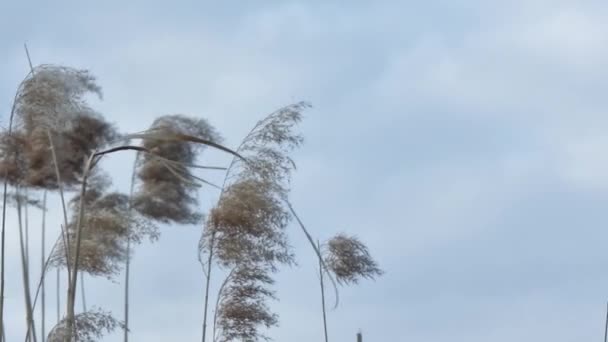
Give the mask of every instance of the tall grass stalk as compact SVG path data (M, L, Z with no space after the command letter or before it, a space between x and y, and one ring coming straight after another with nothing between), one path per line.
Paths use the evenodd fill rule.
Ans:
M16 204L17 208L18 224L20 247L23 286L26 310L26 321L30 331L27 334L27 340L30 341L37 342L35 325L34 321L29 280L29 273L25 248L22 208L22 199L18 187L16 190Z
M128 342L129 335L129 302L130 298L129 294L130 270L131 246L130 225L127 229L127 243L126 256L125 273L124 296L124 321L125 329L123 329L123 338L124 342ZM133 213L132 212L132 202L134 190L136 174L136 170L139 157L140 157L140 152L136 153L136 154L132 169L131 180L129 194L129 214Z
M204 309L202 333L202 342L205 342L206 333L207 325L207 321L209 296L210 282L212 265L213 253L213 246L214 242L215 234L212 234L210 242L209 252L209 256L207 262L207 268L205 274L206 282L205 286ZM214 325L214 336L215 334L215 324ZM215 322L215 318L214 321Z
M3 177L2 221L0 236L0 332L4 339L5 334L4 323L5 276L5 262L6 264L5 255L6 219L6 212L8 193L8 169L5 169ZM10 114L8 132L8 138L12 137L13 124L16 107L19 94L19 89L15 94ZM18 88L21 89L23 81Z
M56 324L58 324L61 320L61 300L60 289L61 271L59 267L56 270L56 319L57 317Z
M85 212L85 202L87 187L87 183L93 169L103 156L117 152L130 150L148 153L162 161L167 160L143 147L130 145L122 145L117 147L112 147L102 151L94 151L87 160L84 167L82 177L80 194L79 195L80 200L76 225L75 243L71 277L69 278L68 289L66 327L68 335L75 336L75 301L78 271L78 264L80 257L84 218ZM143 133L130 136L138 138L154 138L159 140L188 142L201 144L213 147L238 157L242 158L238 153L228 148L211 141L184 134L172 132L160 133ZM165 162L168 171L172 171L171 163ZM177 173L173 172L173 176L179 176ZM71 260L67 259L68 264Z
M81 239L83 224L86 189L89 175L95 156L94 152L85 163L80 194L80 203L76 229L74 259L72 267L72 272L69 278L67 305L67 327L68 335L72 336L76 336L74 329L75 329L75 301L78 270L78 263L80 255ZM69 264L69 257L66 261L66 264Z
M286 200L286 204L290 211L308 240L316 254L321 265L326 271L326 273L331 282L334 289L335 300L334 303L334 309L338 307L339 303L339 293L337 284L334 278L329 271L329 268L325 262L321 253L320 249L318 248L309 232L298 215L290 202Z
M604 327L604 342L608 341L608 303L606 303L606 325Z
M45 327L46 315L46 304L45 283L46 265L47 267L46 258L46 253L45 249L46 239L46 222L47 200L47 191L45 190L43 194L42 211L41 238L41 338L42 342L45 342L46 338L46 331Z
M328 341L327 320L326 313L325 292L324 283L324 273L323 262L322 258L319 258L319 277L321 293L321 297L322 311L324 331L325 342L329 342ZM317 246L320 251L321 247L321 246L319 241L317 241Z
M25 200L23 204L24 216L25 239L25 249L26 261L28 276L28 280L30 277L29 271L30 269L30 264L29 241L29 206L28 204L29 200L29 195L27 187L23 189L24 191ZM29 287L32 284L28 284Z
M69 241L69 237L66 231L68 224L68 219L66 203L64 194L64 190L58 161L57 154L53 138L51 133L48 129L46 130L52 157L58 188L59 193L62 206L62 210L64 222L61 226L61 235L65 248L66 260L69 260L69 256L70 254L69 250L70 246ZM66 267L68 275L68 278L70 278L71 272L71 266L66 262ZM33 74L33 68L32 71Z

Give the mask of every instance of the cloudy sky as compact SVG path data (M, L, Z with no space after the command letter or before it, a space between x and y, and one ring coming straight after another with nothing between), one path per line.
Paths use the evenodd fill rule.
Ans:
M301 126L307 142L294 156L299 166L293 181L292 201L309 227L320 240L340 231L355 234L367 243L386 273L380 280L341 290L341 306L328 314L331 341L354 341L357 330L362 330L366 341L468 342L503 341L584 341L602 338L608 291L608 215L608 95L608 4L605 0L417 1L228 1L218 2L188 1L99 1L92 5L82 1L23 2L6 0L0 2L0 104L3 126L17 85L29 70L22 46L27 41L34 63L57 63L92 70L104 90L104 100L92 103L125 132L145 129L156 116L178 112L207 118L223 134L226 144L234 147L256 121L277 108L304 99L313 104ZM137 248L133 268L132 341L199 341L204 281L196 257L196 244L201 227L164 227L161 241ZM296 226L290 226L290 236L298 254L299 267L283 270L277 277L279 326L268 333L277 341L322 341L322 325L314 255ZM8 230L7 340L23 339L23 312L14 223ZM87 279L87 304L111 310L121 317L121 280ZM119 189L126 189L132 154L105 159ZM56 321L54 297L50 295L47 328ZM207 189L200 197L208 208L218 195ZM60 217L56 209L49 216L56 232ZM212 162L226 162L226 158L210 154ZM108 336L107 341L122 341L119 333ZM31 221L38 225L40 215L34 211ZM53 276L47 291L55 292ZM40 244L37 234L31 244Z

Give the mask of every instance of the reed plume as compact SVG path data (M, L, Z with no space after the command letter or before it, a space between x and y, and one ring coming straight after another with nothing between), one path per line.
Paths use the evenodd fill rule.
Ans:
M77 184L83 172L83 160L95 149L106 144L117 137L116 129L103 119L101 115L92 109L85 100L87 94L92 93L101 97L101 91L94 78L88 71L53 65L43 65L33 69L21 85L15 98L14 113L14 127L12 133L4 132L1 137L0 174L5 175L10 184L43 189L56 190L60 185L56 174L55 165L49 150L49 139L52 139L57 155L57 166L61 175L62 186L70 187Z
M324 251L325 263L328 265L329 269L334 275L338 283L343 285L356 284L362 279L374 279L384 273L378 266L377 262L372 258L367 247L356 236L348 236L344 234L338 234L326 243Z
M254 263L243 262L234 269L229 280L223 290L217 311L217 319L219 328L218 333L214 340L218 342L225 342L237 340L244 341L251 341L268 340L269 338L260 331L260 327L269 328L278 324L278 316L271 311L266 302L270 299L276 299L274 292L267 288L275 282L270 276L267 268Z
M348 236L341 233L330 239L326 243L322 245L318 243L321 254L319 258L319 279L321 294L322 312L325 342L329 342L327 316L325 298L324 277L326 275L336 280L338 284L343 285L357 284L362 279L374 279L380 276L384 273L379 267L377 262L372 258L366 245L361 242L356 236Z
M136 244L147 238L151 240L157 239L159 235L158 228L147 219L129 210L129 199L128 195L116 192L109 192L110 180L103 176L97 175L89 181L87 191L83 200L78 195L69 202L72 210L72 218L69 224L68 233L71 237L75 236L77 217L82 202L86 208L84 217L80 251L79 269L93 276L102 276L111 279L119 273L127 259L127 239ZM63 267L67 266L65 247L61 241L53 254L52 265ZM73 264L75 239L70 237L70 258L69 265Z
M211 211L207 223L207 234L214 234L217 262L222 266L228 268L237 266L245 260L249 262L266 264L274 271L279 263L290 265L294 263L294 255L289 244L285 230L290 218L289 214L283 207L281 202L273 192L273 185L264 181L250 178L240 180L227 187L220 201Z
M172 222L186 224L199 223L202 218L202 214L199 210L196 194L199 184L186 180L193 179L188 167L193 165L198 154L206 145L194 144L186 140L159 138L164 136L187 135L211 141L217 143L221 140L213 127L205 119L194 119L181 115L169 115L157 118L142 139L142 147L151 152L151 154L142 154L138 160L136 173L139 183L135 190L132 200L133 208L145 216L164 223ZM172 161L172 172L168 172L166 159Z
M75 341L84 342L94 342L99 341L104 335L113 331L118 328L124 328L124 324L116 319L108 312L95 308L90 310L76 315L74 321L76 334L71 334L67 318L62 319L49 333L47 339L48 342L71 342Z
M247 281L250 287L264 288L273 282L267 274L277 271L279 265L295 265L295 259L285 231L291 217L285 205L289 190L290 176L296 165L288 154L303 142L302 136L294 131L294 127L302 120L301 112L310 105L302 102L281 109L260 120L243 140L236 151L245 158L240 159L234 158L227 171L219 200L211 210L199 243L199 259L206 275L206 282L202 340L205 341L210 275L213 260L221 267L233 270L224 282L229 290L222 286L218 294L216 314L220 335L213 337L225 341L237 338L252 341L265 338L258 330L260 325L272 326L277 323L278 317L270 312L264 301L271 292L260 292L252 303L246 293L239 290L243 282L232 278L244 277L248 270L263 271L264 278L249 277Z

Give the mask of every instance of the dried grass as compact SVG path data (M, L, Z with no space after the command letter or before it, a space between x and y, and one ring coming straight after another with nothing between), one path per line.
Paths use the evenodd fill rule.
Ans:
M133 208L145 216L166 223L172 222L188 224L198 223L202 218L202 214L199 210L196 195L198 184L184 180L192 178L187 166L193 164L199 151L204 148L204 145L175 140L170 141L143 136L142 147L146 149L152 154L143 154L139 160L137 167L137 177L140 183L136 188L133 198ZM185 134L216 142L220 140L219 136L206 120L189 118L181 115L170 115L156 119L150 130L158 133L179 134ZM167 168L168 164L157 156L176 162L170 166L173 172L168 172ZM176 174L185 176L176 178Z
M60 321L49 333L47 340L49 342L92 342L99 341L104 335L113 331L118 328L124 329L124 324L116 319L108 312L103 311L99 309L94 308L86 312L75 315L75 325L74 323L75 336L70 333L68 326L67 317Z
M370 279L374 279L384 273L378 266L377 262L372 258L366 246L357 237L339 234L327 242L324 252L325 262L328 266L330 271L335 275L337 282L344 285L349 284L357 284L361 278Z
M278 265L295 265L295 259L285 231L291 217L285 206L291 173L295 168L295 164L288 154L303 142L302 136L294 132L294 126L301 121L301 112L310 105L302 102L278 110L257 123L235 151L245 159L234 158L227 171L220 198L208 217L199 245L199 258L207 277L203 331L203 341L205 341L206 315L212 257L216 257L218 265L233 269L219 292L216 313L219 335L213 337L221 342L234 340L253 341L268 338L258 331L260 326L272 327L278 323L278 316L270 311L266 303L267 298L274 298L274 294L266 288L274 282L269 274L278 270ZM205 253L209 256L206 266L203 262Z
M58 165L64 185L69 187L77 184L83 172L83 160L95 149L116 138L117 134L115 128L107 122L86 103L85 98L89 92L101 96L101 89L97 85L93 76L87 71L52 65L43 65L34 69L23 82L17 94L15 102L15 124L12 133L5 132L0 135L0 175L5 175L10 184L45 189L57 189L58 185L51 154L49 152L49 133L58 152Z
M244 260L255 263L261 263L270 266L273 271L280 264L294 265L294 255L289 244L285 230L289 222L290 216L283 206L280 200L274 195L272 185L258 179L244 179L229 186L225 191L217 205L212 209L208 218L206 234L214 234L216 253L220 265L230 268L236 266Z
M270 339L260 331L261 327L269 328L278 324L278 316L270 311L267 303L268 299L275 299L275 293L267 288L274 283L273 279L269 276L268 269L255 264L243 262L233 271L227 285L223 291L218 310L218 319L219 333L215 341L224 342L237 340L246 341L268 340Z
M86 208L83 225L79 262L79 269L94 276L104 276L111 279L120 272L127 259L127 244L129 239L131 243L139 243L146 238L153 240L157 239L159 235L158 228L147 219L129 210L129 196L124 194L115 192L108 192L109 179L98 175L91 180L83 202ZM71 237L75 235L77 217L79 210L80 197L76 196L70 203L72 218L69 224L68 233ZM64 243L60 242L54 253L52 260L52 265L66 267ZM73 258L75 239L70 237L70 266L74 262Z

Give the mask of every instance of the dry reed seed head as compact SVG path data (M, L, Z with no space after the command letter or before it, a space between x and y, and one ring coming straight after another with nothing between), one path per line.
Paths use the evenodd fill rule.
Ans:
M19 205L23 206L26 205L42 210L44 209L42 204L39 199L37 199L29 195L27 195L18 190L15 192L11 192L7 193L7 205L15 207Z
M215 234L214 246L219 265L226 267L233 267L244 261L257 262L263 262L275 269L278 264L295 264L294 256L285 231L290 220L290 216L274 193L271 183L265 182L255 179L245 179L233 184L227 187L216 207L211 210L207 223L207 234Z
M65 187L71 187L78 184L84 170L85 160L95 150L105 145L115 138L117 134L113 126L98 116L87 116L83 115L77 117L72 124L74 129L60 133L51 132L59 169ZM28 163L28 168L26 184L31 186L49 189L54 189L58 187L57 183L54 163L50 149L47 131L41 127L30 132L28 142L24 147L25 158Z
M294 161L288 156L288 152L302 143L302 136L294 132L295 125L301 121L301 112L311 106L303 101L280 109L258 122L252 130L243 140L237 151L248 160L234 159L225 177L228 190L246 193L247 186L256 183L257 190L263 189L257 199L258 203L267 203L264 219L274 218L274 222L286 220L290 217L277 201L287 199L290 172L296 167ZM271 239L262 239L258 242L254 235L250 238L245 238L238 226L243 224L245 219L238 212L241 205L251 199L236 200L240 195L232 195L225 201L228 191L224 190L217 206L212 212L199 242L199 259L204 258L203 254L208 253L211 245L211 237L216 230L223 230L222 235L213 243L218 245L223 265L235 264L242 255L254 255L255 259L277 260L282 263L294 264L294 258L287 243L284 233L271 235ZM259 220L257 226L263 225L262 221L251 216L247 219L251 223ZM282 228L274 231L280 231L288 223L282 222L274 225ZM269 246L256 254L257 246ZM232 223L240 217L240 224ZM238 211L232 218L230 212ZM273 238L278 244L272 245Z
M144 239L156 240L159 235L158 227L129 209L129 197L124 194L113 192L106 192L109 185L104 177L93 177L90 190L86 192L84 201L85 213L81 238L81 247L79 263L82 270L94 276L104 276L110 279L119 273L127 257L127 240L130 239L132 243L138 244ZM76 197L70 203L72 211L72 220L69 225L68 232L70 236L74 236L78 217L80 198ZM65 247L61 241L53 257L53 265L65 267ZM71 253L75 253L75 245L69 249ZM70 239L70 245L75 244L74 239ZM74 255L70 255L70 262L73 262Z
M174 222L184 224L194 224L200 222L204 216L198 210L196 197L192 194L194 189L189 190L189 185L178 183L182 180L160 181L154 182L148 179L145 184L139 186L139 191L134 194L132 200L133 206L141 215L160 222L167 223ZM163 172L169 174L171 173L164 167Z
M301 121L303 110L310 107L309 103L301 102L280 109L258 122L254 128L243 141L237 152L247 157L247 162L240 160L236 160L233 169L229 171L229 179L248 177L255 177L274 183L286 192L291 173L295 168L295 164L288 154L293 149L300 146L303 141L303 137L294 131L295 126Z
M122 329L126 328L124 323L114 318L109 312L103 311L97 308L94 308L86 312L75 315L75 337L69 334L66 317L61 321L48 333L47 342L67 342L71 336L70 342L74 341L85 342L91 342L100 341L102 337L118 328Z
M9 181L14 184L49 189L57 189L57 184L55 170L49 143L48 133L51 133L57 156L59 169L65 186L69 187L76 184L83 171L84 160L93 150L106 144L118 135L113 126L104 121L102 117L88 106L85 100L86 93L95 93L101 96L100 89L95 83L94 79L87 71L57 66L44 65L36 68L20 86L15 105L15 124L12 136L19 137L2 150L8 150L12 153L3 153L1 165L7 172ZM17 169L23 173L17 177L15 167L9 168L10 161L4 162L7 157L19 161ZM4 132L3 136L8 136L8 132Z
M6 179L10 184L15 185L23 183L23 179L27 176L27 163L21 150L27 143L27 137L21 132L13 132L10 136L7 131L0 133L0 177L6 176Z
M133 198L133 207L144 216L166 223L173 222L187 224L199 223L203 217L198 208L197 191L199 185L183 180L190 178L190 173L186 165L191 165L196 161L197 153L205 146L183 141L160 139L153 138L153 134L143 140L143 147L155 155L143 154L139 159L137 166L137 175L139 182ZM161 136L166 135L185 134L212 141L217 142L221 139L213 127L206 120L190 118L182 115L168 115L156 119L149 131L157 133ZM155 156L156 155L184 165L172 165L173 171L168 170L166 163ZM177 172L182 177L175 176Z
M330 270L335 276L338 283L343 284L357 284L361 278L374 279L384 273L378 266L377 262L372 258L366 246L359 240L356 237L339 234L327 242L325 250L325 262Z
M59 132L71 129L73 120L84 113L92 112L85 100L85 96L89 93L102 97L101 88L96 84L95 79L87 70L80 70L63 66L49 65L42 65L35 68L23 82L18 92L16 106L16 123L22 125L24 130L29 131L41 126Z
M278 324L278 316L270 311L267 301L275 298L274 292L267 288L275 282L268 274L268 269L254 263L245 263L235 267L226 287L221 294L220 303L218 310L219 342L239 340L245 341L269 340L260 330L263 327L269 328Z

